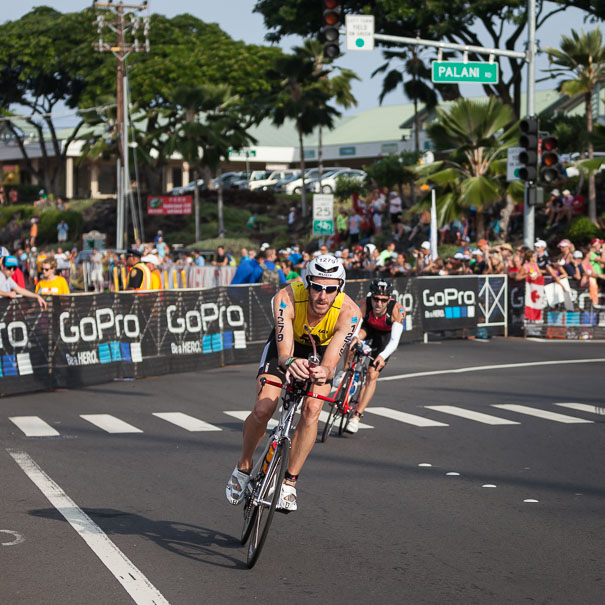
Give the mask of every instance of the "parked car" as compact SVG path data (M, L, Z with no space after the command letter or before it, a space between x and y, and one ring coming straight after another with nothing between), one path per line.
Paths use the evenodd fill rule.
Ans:
M280 192L280 193L285 191L285 186L292 181L300 178L300 170L298 170L293 173L285 175L284 177L280 178L272 185L267 188L276 192Z
M168 191L167 195L177 196L182 195L191 195L194 193L195 185L195 181L191 181L191 182L184 186L174 188ZM204 179L198 179L198 186L200 190L204 189Z
M243 178L239 180L233 182L232 187L238 189L250 189L251 183L262 180L267 179L271 172L264 170L257 170L251 172L247 178Z
M285 193L292 194L297 194L301 192L302 184L302 178L298 178L285 185L284 189ZM305 181L310 181L317 177L319 173L319 168L311 168L305 171ZM327 172L341 169L343 169L339 167L323 167L323 175ZM309 190L308 185L305 189Z
M321 192L320 189L319 179L314 179L311 190L318 193L333 193L336 188L336 183L339 178L348 179L353 179L362 182L366 179L366 174L363 170L349 169L344 169L340 170L336 170L322 176L321 185Z
M239 188L235 184L244 179L247 183L248 173L239 171L237 172L228 172L221 174L221 178L223 189L228 189ZM218 177L213 180L215 187L218 187Z
M269 174L267 178L263 179L251 179L249 182L249 190L256 190L267 191L281 179L287 176L295 174L300 174L300 170L292 169L283 169L285 170L274 171Z

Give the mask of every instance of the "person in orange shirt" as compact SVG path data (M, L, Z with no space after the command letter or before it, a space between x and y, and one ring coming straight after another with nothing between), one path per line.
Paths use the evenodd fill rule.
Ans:
M31 220L30 235L30 246L35 246L36 244L36 239L38 235L38 219L36 218L32 218Z
M61 276L56 276L56 261L53 259L45 259L41 264L42 279L37 283L35 291L37 294L44 295L61 295L70 293L69 287L67 281Z
M142 257L141 262L145 263L151 272L151 290L159 290L163 289L163 287L160 272L158 268L160 263L158 257L152 254L149 254Z

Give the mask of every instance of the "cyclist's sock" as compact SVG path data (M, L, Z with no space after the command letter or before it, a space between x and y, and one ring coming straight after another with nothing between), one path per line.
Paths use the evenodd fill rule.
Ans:
M361 413L358 411L356 411L355 414L358 418L361 418L363 415L363 413Z
M286 470L284 477L285 481L294 486L299 476L298 474L296 475L291 474L287 471Z

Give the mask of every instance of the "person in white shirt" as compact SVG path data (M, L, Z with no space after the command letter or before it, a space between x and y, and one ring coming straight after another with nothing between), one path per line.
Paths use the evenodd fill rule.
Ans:
M392 233L395 238L399 239L401 232L401 222L402 204L402 200L395 191L391 191L389 195L389 210L391 221Z

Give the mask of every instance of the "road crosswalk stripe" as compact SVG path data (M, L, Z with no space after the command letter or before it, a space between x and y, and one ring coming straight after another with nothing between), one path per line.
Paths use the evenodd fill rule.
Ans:
M555 405L565 407L567 408L585 412L602 415L605 415L605 407L600 407L593 405L578 403L555 403Z
M414 425L419 427L450 426L447 424L443 423L426 418L418 416L384 407L373 407L371 408L366 408L366 412L392 419L405 423Z
M8 417L27 437L59 436L59 432L57 431L42 419L37 416L21 416L17 417Z
M221 431L221 428L208 423L187 414L179 412L169 412L167 413L153 413L154 416L173 424L190 432L207 431Z
M443 405L436 405L434 406L424 406L428 409L434 410L486 424L493 425L516 425L521 423L515 421L509 420L455 406Z
M250 415L250 411L244 411L225 411L224 413L239 420L244 421ZM278 425L278 421L275 419L270 419L267 428L271 429Z
M497 408L537 417L557 422L569 424L578 423L593 423L593 421L565 415L537 408L533 408L528 406L512 404L492 404L492 406Z
M143 431L114 416L107 414L88 414L86 415L80 415L81 418L91 423L101 429L111 434L132 433L142 433Z

